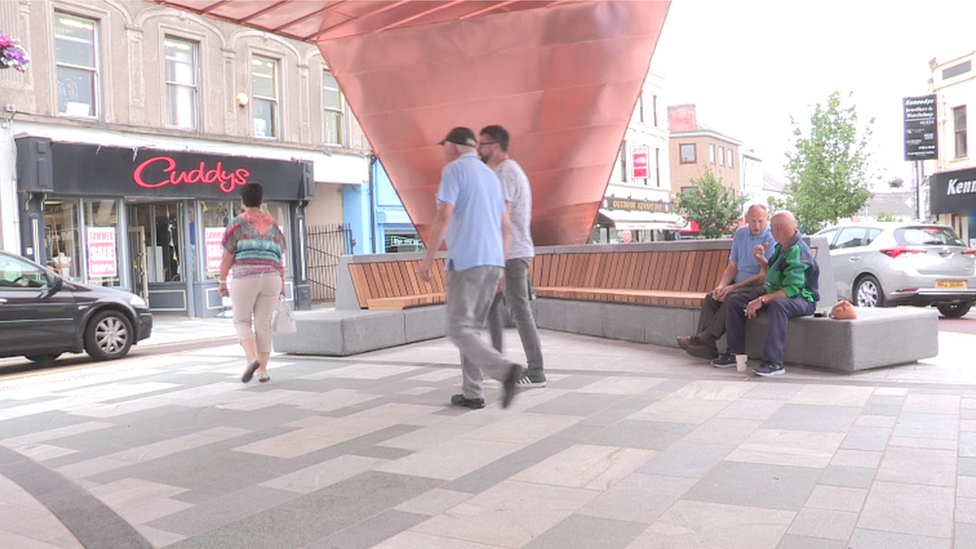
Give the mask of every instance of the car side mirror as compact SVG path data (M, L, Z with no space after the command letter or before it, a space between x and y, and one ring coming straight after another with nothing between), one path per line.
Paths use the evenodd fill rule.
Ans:
M64 279L60 276L48 270L47 274L48 284L52 292L56 292L62 289L64 283Z

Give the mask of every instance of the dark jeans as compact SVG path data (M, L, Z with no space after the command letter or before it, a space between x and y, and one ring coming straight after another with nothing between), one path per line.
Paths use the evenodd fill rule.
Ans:
M815 304L798 295L791 298L777 298L767 302L763 310L768 315L768 331L762 359L766 361L782 365L783 361L789 319L811 315L815 312ZM745 332L746 318L744 312L748 302L766 294L764 290L732 294L726 301L726 331L728 351L733 354L745 354Z

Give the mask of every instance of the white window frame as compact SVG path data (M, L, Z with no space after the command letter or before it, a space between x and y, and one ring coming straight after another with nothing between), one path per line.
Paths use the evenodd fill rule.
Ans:
M189 130L198 130L200 123L199 81L200 77L199 62L200 42L171 35L164 35L163 55L164 59L164 70L166 113L166 127ZM168 66L171 60L166 54L168 40L190 46L191 50L193 83L189 84L168 80ZM170 99L170 91L180 89L189 89L190 95L191 122L189 126L175 123L175 116Z
M99 26L100 20L96 18L78 15L61 11L54 11L55 26L53 50L55 54L55 83L59 116L63 116L75 118L98 119L101 114L101 80L99 43L100 39ZM57 43L58 39L56 30L58 25L58 19L63 17L92 24L92 52L93 66L89 67L60 62L57 58ZM91 74L93 101L89 113L84 114L72 113L68 107L65 111L61 110L60 78L57 70L61 68L83 71ZM73 42L78 42L70 38L64 39Z
M734 168L734 155L733 150L734 149L731 148L727 149L727 166L730 168Z
M334 74L327 67L323 71L323 82L322 86L323 94L323 142L328 145L344 146L346 141L346 119L344 109L345 101L344 97L335 80ZM334 141L330 140L330 133L328 129L328 121L334 117L338 117L338 123L336 129L338 136L338 140ZM338 97L338 107L327 105L325 100L327 87L330 90L334 90ZM327 82L326 75L332 76L332 82L336 82L335 87L327 86Z
M280 94L280 60L266 55L252 54L251 59L252 68L249 72L252 90L252 116L254 136L261 139L278 140L281 134L281 126L279 98ZM273 64L272 76L274 96L266 96L255 93L254 81L255 77L253 68L255 61L266 62ZM258 104L269 104L271 108L271 127L266 130L265 135L258 135L256 124L258 120L256 114Z
M720 165L724 166L725 164L725 147L723 146L719 146L718 149L718 160Z
M967 105L960 105L952 109L953 123L954 158L957 159L968 157L968 130L967 132L968 118ZM962 124L959 123L960 113L962 114Z
M716 154L715 145L711 143L709 145L709 163L714 164L716 160L715 156Z

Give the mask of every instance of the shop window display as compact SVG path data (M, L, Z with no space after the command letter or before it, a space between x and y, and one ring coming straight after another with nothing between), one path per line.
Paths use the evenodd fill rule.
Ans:
M80 232L78 201L47 200L44 204L44 235L45 259L47 266L68 280L81 281L80 265L82 261L79 255Z
M106 286L117 286L121 284L119 265L118 204L117 200L86 200L82 202L84 208L86 255L86 281L91 284Z

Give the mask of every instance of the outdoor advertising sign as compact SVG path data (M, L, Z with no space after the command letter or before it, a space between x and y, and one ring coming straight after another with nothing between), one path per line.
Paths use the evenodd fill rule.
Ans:
M222 239L227 228L219 227L206 227L205 232L206 262L208 273L212 273L219 272L223 253Z
M937 128L937 95L932 95L914 97L907 97L903 99L904 117L905 161L933 160L938 158Z
M88 278L112 278L117 276L116 245L116 234L115 227L87 227L88 274Z
M647 147L637 147L633 150L632 157L632 161L633 179L644 178L648 178L648 151Z

